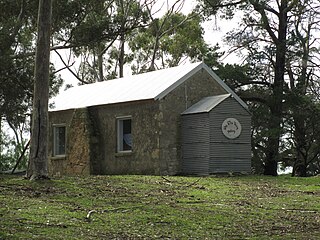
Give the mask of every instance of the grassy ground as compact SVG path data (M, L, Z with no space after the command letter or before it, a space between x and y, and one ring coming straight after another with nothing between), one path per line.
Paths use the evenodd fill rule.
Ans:
M208 177L204 178L188 177L118 176L71 177L39 182L31 182L16 176L0 175L0 239L260 239L320 239L320 177L306 178L248 176L244 177Z

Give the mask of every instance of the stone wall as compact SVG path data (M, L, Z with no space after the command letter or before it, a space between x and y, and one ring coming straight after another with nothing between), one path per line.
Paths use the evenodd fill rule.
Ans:
M58 112L51 112L49 115L51 130L50 128L49 142L51 142L49 150L49 171L50 175L87 175L94 173L93 164L95 163L96 157L98 151L95 147L96 139L94 132L93 125L87 107L82 109L78 109ZM53 127L58 124L62 124L66 126L66 156L53 156L52 152L53 142Z
M67 156L66 173L69 175L89 175L91 172L91 164L90 160L92 159L91 138L93 134L91 120L87 108L81 109L75 109L73 113L72 119L68 130L67 139Z
M160 153L159 138L159 123L162 119L162 115L159 111L158 102L150 100L125 103L90 107L90 113L95 122L94 124L96 132L99 132L98 140L101 151L101 174L160 174L160 166L159 157ZM131 115L132 133L132 152L127 153L117 153L117 118L126 117Z
M181 142L180 138L181 134L180 130L181 128L181 113L191 106L199 101L204 97L216 95L225 94L226 92L206 71L201 69L189 79L182 84L170 93L163 99L160 102L160 112L164 115L160 124L161 128L160 146L161 146L160 152L161 166L161 174L167 175L172 175L180 173L181 169Z
M54 157L53 154L53 126L55 125L62 124L66 126L66 133L68 136L68 132L70 127L71 120L73 115L73 110L67 110L65 111L53 112L49 112L49 127L50 125L48 137L49 136L48 144L49 142L48 149L48 157L49 161L48 166L49 174L52 176L58 176L65 175L68 173L66 172L68 160L67 159L67 155L62 157Z

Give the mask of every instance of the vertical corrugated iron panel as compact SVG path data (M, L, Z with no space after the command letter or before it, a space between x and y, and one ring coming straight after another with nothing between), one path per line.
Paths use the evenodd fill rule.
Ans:
M243 108L240 105L234 98L228 98L209 113L210 123L210 156L209 171L210 173L229 172L251 172L251 117L247 111ZM222 132L222 123L227 118L236 118L241 123L242 131L239 137L235 139L227 139Z
M204 113L200 114L183 115L182 118L182 169L183 173L190 174L196 174L207 175L209 168L209 139L210 141L209 132L209 120L208 113Z
M226 99L221 103L214 108L211 112L213 111L216 113L224 113L240 115L249 115L249 114L246 109L245 109L241 106L239 102L237 102L234 98L230 97Z

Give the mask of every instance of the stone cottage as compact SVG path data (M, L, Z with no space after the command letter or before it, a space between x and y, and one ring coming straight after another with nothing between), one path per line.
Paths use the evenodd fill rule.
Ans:
M108 81L95 83L71 88L58 95L53 101L54 106L49 113L50 128L49 141L49 171L51 175L116 174L137 174L170 175L189 173L202 174L197 171L184 171L182 147L183 137L181 123L185 115L192 115L195 104L207 97L224 95L224 99L232 99L235 108L239 108L242 115L249 116L243 119L247 122L242 130L246 143L250 143L250 115L246 105L205 63L194 63L171 68L127 77ZM239 160L247 163L239 171L250 171L251 154L250 150ZM233 139L228 137L227 141L237 141L239 135ZM202 173L206 174L215 173L214 169ZM223 116L229 118L235 117L231 114ZM201 156L197 154L197 160L202 161ZM195 124L201 128L201 121ZM233 167L231 171L237 171L237 167ZM193 161L191 165L196 166L197 162ZM220 104L215 101L216 106Z

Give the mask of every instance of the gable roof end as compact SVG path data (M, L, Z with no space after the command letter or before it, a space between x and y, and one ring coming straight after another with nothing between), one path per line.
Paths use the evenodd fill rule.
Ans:
M203 65L203 63L201 62L199 62L189 65L190 64L182 65L186 67L180 70L182 70L183 71L177 73L175 76L169 76L172 77L176 77L176 81L174 81L172 85L169 86L156 96L155 97L154 99L156 100L160 100L163 98L177 87L188 79L201 69L202 69ZM181 75L178 73L182 73Z
M219 83L227 92L231 94L233 98L237 100L242 107L244 107L249 113L249 109L247 104L225 83L224 82L218 75L214 73L212 69L207 66L207 65L203 63L203 68Z

